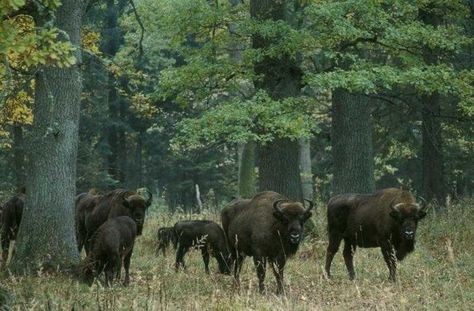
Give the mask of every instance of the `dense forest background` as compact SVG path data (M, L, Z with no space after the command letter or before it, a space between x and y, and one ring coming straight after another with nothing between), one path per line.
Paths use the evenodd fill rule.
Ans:
M80 47L56 42L57 30L49 22L40 26L27 1L25 6L1 7L4 18L2 32L8 28L24 40L2 46L0 128L0 188L5 198L29 178L32 158L27 156L35 102L35 75L44 64L78 67L82 77L76 186L78 193L94 188L101 191L120 187L134 189L145 186L165 201L170 211L200 211L196 195L197 188L206 207L219 208L233 197L248 197L260 189L272 189L296 198L306 197L325 201L336 192L369 192L382 187L406 187L429 201L435 199L439 206L464 196L472 196L474 189L474 82L473 64L474 3L470 1L272 1L107 0L83 2ZM44 8L54 11L57 1L44 1ZM71 59L71 52L83 55Z

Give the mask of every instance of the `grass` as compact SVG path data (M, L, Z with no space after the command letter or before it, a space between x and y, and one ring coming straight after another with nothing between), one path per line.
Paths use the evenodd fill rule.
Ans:
M336 256L332 266L333 278L329 281L323 273L323 269L327 240L325 232L325 212L323 208L319 208L314 218L318 231L315 237L304 242L295 257L288 261L285 271L285 296L275 296L276 285L271 269L267 269L267 294L259 295L257 288L257 280L252 260L247 257L241 276L242 284L239 291L234 288L231 277L218 274L216 260L211 260L211 275L205 274L199 250L186 255L187 271L175 273L174 268L174 257L171 250L166 257L155 255L155 234L159 226L170 225L184 216L151 215L147 220L143 236L138 238L131 265L131 284L127 288L118 284L110 288L104 288L97 282L91 287L63 275L40 275L36 277L23 277L5 276L0 279L3 288L7 290L7 308L14 310L165 310L335 310L362 309L385 310L474 310L474 220L472 203L467 201L451 207L446 213L436 215L432 212L418 227L416 250L398 265L398 280L395 284L388 282L388 271L379 249L358 249L355 256L356 280L352 282L348 279L342 256L342 248ZM191 216L193 218L219 219L217 214Z

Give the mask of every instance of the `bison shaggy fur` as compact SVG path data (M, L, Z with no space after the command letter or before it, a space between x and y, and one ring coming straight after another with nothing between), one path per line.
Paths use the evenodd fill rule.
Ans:
M225 228L232 257L235 262L234 267L234 276L238 285L239 277L244 257L252 256L256 267L260 292L264 291L264 281L267 261L271 266L277 281L277 294L283 293L283 272L287 258L295 254L303 237L304 224L311 217L312 201L306 210L304 204L290 200L275 192L267 191L256 194L251 200L238 200L234 201L222 211L221 217Z
M91 249L83 264L84 266L84 275L87 281L91 283L95 277L98 277L103 271L105 274L106 283L109 287L114 280L115 276L119 281L120 279L123 262L125 273L124 285L128 285L130 280L129 273L130 263L134 245L135 238L137 234L137 226L134 220L127 216L121 216L109 219L101 225L91 238Z
M343 194L332 197L329 201L327 208L327 212L329 243L327 250L325 270L330 278L330 267L334 256L337 252L341 241L344 240L343 256L351 281L355 276L353 257L357 247L367 248L380 247L385 261L389 270L389 280L396 281L396 260L402 260L406 255L414 250L416 232L418 221L425 217L427 213L417 204L413 195L408 191L395 188L386 188L371 194Z
M228 248L223 230L217 223L207 220L191 220L189 221L179 221L174 225L174 229L178 243L176 255L176 270L180 267L184 267L184 257L187 251L192 247L199 248L201 251L206 273L209 273L209 266L210 254L218 261L219 272L227 274L230 273L230 264Z
M0 231L2 251L2 267L5 266L6 262L8 258L9 251L10 241L15 240L17 235L22 216L24 206L25 202L25 193L23 188L22 192L18 193L5 203L2 209L2 214L0 226Z

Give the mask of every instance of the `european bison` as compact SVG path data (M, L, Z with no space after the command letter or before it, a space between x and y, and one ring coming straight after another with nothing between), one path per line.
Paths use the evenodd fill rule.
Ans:
M129 216L136 222L137 228L137 235L141 235L145 218L145 211L151 204L152 198L152 194L147 190L149 197L146 199L141 195L135 192L119 189L108 192L104 195L80 194L76 200L76 230L78 245L79 252L84 244L87 253L90 248L89 241L95 231L108 219L119 216Z
M176 250L177 246L177 238L173 227L161 227L163 228L159 228L157 236L158 245L157 246L157 254L158 256L160 251L162 251L164 257L166 254L166 250L169 246L171 242Z
M396 278L396 259L401 260L409 253L414 250L415 236L418 221L426 216L426 212L417 204L413 195L408 191L395 188L386 188L371 194L343 194L332 197L329 201L327 213L329 241L325 267L326 273L330 278L330 268L332 260L338 249L342 239L344 239L344 247L343 254L346 266L351 280L355 277L353 262L353 256L357 246L366 248L375 247L380 247L384 258L390 272L389 279L394 282Z
M264 281L267 261L271 264L277 283L277 294L283 293L283 272L287 258L295 254L302 239L304 223L312 216L313 203L309 201L309 207L305 209L303 203L291 201L282 195L275 192L267 191L256 194L251 200L237 200L223 210L221 215L223 224L225 223L226 233L232 256L235 262L234 271L235 280L239 284L239 278L244 256L252 256L256 267L260 292L264 291Z
M122 262L124 266L125 274L124 285L128 285L130 280L129 273L130 262L133 251L134 241L137 234L137 226L134 220L127 216L120 216L109 219L101 225L93 235L91 239L91 249L83 264L84 266L84 276L89 283L93 282L94 277L98 277L104 271L107 286L111 285L116 276L119 281L121 276Z
M221 227L215 222L207 220L191 220L189 221L179 221L174 226L174 230L177 238L178 244L176 255L176 270L178 270L180 266L184 267L184 257L187 251L192 247L200 248L204 263L206 273L209 273L209 260L211 255L217 260L220 273L230 274L230 261L229 254L224 233Z
M21 192L17 194L4 204L2 211L1 223L0 224L1 235L2 257L2 267L6 265L6 262L8 258L10 241L15 240L17 235L19 226L21 221L23 209L25 202L25 189L20 189Z

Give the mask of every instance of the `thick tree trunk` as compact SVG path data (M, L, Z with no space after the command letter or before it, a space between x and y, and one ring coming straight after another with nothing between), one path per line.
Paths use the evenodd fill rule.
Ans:
M255 158L256 144L253 142L249 142L242 145L239 149L239 166L239 198L251 198L255 194L256 190Z
M35 271L41 267L49 269L65 268L78 264L79 260L74 231L74 205L76 174L76 166L81 85L82 85L79 68L75 66L68 68L46 67L36 75L34 121L32 131L29 138L28 159L29 173L26 185L26 202L11 265L11 270L18 273ZM67 33L73 46L80 46L81 8L82 1L64 0L56 13L56 26ZM80 63L80 54L78 50L77 57Z
M333 164L334 169L333 190L334 194L351 192L364 193L374 192L375 188L372 137L372 126L369 99L361 95L354 95L344 90L338 89L333 92L332 101L332 135L331 140L332 144Z
M15 124L12 129L13 135L14 166L16 181L16 185L17 189L25 186L25 159L24 146L23 129L21 125Z
M311 200L314 198L312 176L312 171L310 149L310 138L301 138L299 142L300 148L300 172L302 183L303 198Z
M293 200L302 200L303 197L299 166L299 145L298 141L292 141L285 138L275 140L272 144L260 146L259 151L259 173L260 181L259 185L260 191L271 190L283 194Z
M299 145L297 141L292 141L286 138L278 138L273 141L259 147L258 157L259 161L259 186L260 190L270 190L278 192L294 200L302 200L302 188L299 167ZM255 64L255 73L263 77L255 82L255 88L264 90L275 100L280 100L286 97L294 97L300 94L302 79L302 73L296 61L288 55L280 55L274 58L266 56L259 62ZM251 0L250 5L250 11L252 18L259 20L289 20L291 12L288 9L288 1ZM272 43L267 39L257 35L253 35L252 42L253 47L263 49L270 47Z

